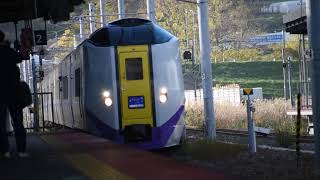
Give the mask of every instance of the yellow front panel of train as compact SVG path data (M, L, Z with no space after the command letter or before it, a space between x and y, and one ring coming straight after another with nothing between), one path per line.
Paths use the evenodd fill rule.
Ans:
M144 45L140 45L138 46L118 46L118 65L119 71L121 104L122 120L122 128L128 125L137 124L149 124L153 126L152 98L151 88L150 75L149 50L148 46Z

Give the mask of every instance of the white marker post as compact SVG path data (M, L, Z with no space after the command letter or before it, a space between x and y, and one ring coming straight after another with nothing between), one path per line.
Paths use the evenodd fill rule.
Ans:
M252 153L256 153L256 138L254 128L255 124L254 126L253 116L252 116L254 109L251 102L250 97L253 93L253 89L251 88L245 88L243 89L243 93L245 96L246 94L248 98L246 104L247 102L247 120L248 128L249 152Z

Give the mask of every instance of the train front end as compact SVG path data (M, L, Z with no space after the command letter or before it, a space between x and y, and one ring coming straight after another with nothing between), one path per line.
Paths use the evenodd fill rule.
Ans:
M149 149L155 149L177 145L179 144L184 133L185 128L184 113L184 94L183 79L180 60L178 39L157 25L147 20L131 18L129 19L124 19L111 23L107 26L95 32L86 43L84 47L85 49L85 98L86 124L88 131L93 133L113 140L120 143L129 144L140 148Z

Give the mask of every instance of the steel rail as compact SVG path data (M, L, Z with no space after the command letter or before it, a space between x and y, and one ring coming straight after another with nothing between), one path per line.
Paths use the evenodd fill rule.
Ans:
M248 131L244 130L225 129L224 129L218 129L216 130L217 134L221 134L225 135L236 136L247 137L248 135ZM306 135L304 135L300 137L300 142L303 143L314 143L314 136ZM256 133L256 137L258 138L275 139L276 137L275 133L271 133L267 135L265 134L260 133ZM204 129L198 128L189 128L191 127L187 128L187 131L204 132ZM292 135L292 138L295 138L295 135Z

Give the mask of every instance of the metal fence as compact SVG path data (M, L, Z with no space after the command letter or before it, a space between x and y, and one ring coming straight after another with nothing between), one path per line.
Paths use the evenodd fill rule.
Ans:
M23 110L24 124L25 128L29 131L49 131L54 129L55 127L54 107L53 104L53 93L51 92L44 92L40 93L32 94L33 98L36 96L38 97L38 109L35 108L34 104L31 105L27 107Z

